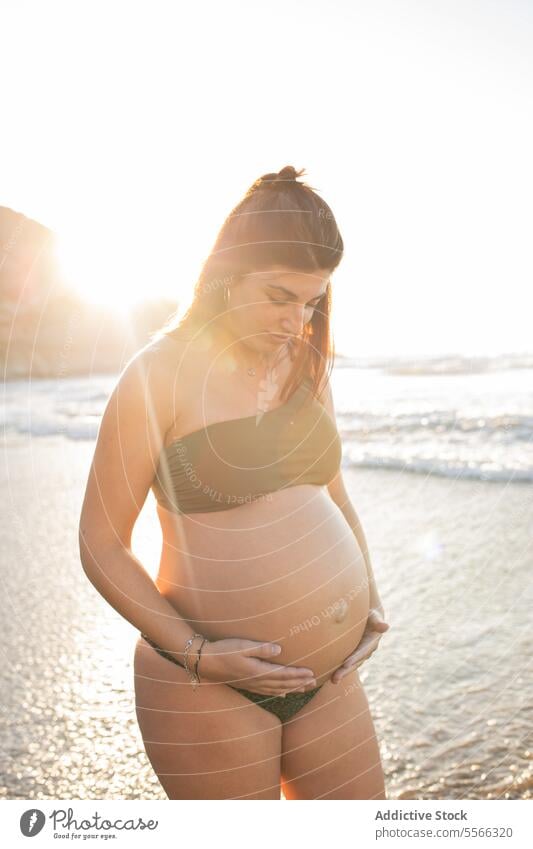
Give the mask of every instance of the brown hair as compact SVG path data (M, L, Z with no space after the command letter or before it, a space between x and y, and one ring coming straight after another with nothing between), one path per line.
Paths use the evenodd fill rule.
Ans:
M163 327L152 335L153 341L166 337L178 337L184 328L200 328L225 311L224 287L242 275L280 264L303 273L326 269L334 270L342 259L344 244L331 209L312 187L297 179L305 173L305 168L297 172L293 166L286 166L277 173L267 173L255 181L227 217L203 266L195 286L193 300L180 320L174 313ZM331 302L331 282L304 329L291 376L283 392L285 399L307 377L311 380L313 394L318 396L320 383L327 369L329 375L333 366L335 353L330 326Z

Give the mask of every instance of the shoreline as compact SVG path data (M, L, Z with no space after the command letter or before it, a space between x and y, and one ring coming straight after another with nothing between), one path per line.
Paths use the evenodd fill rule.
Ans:
M389 799L532 798L531 769L526 750L532 684L525 671L529 660L532 486L406 475L384 470L343 469L345 483L366 535L375 576L390 627L373 656L359 669L377 730ZM11 613L3 619L2 636L8 662L1 672L6 705L1 720L5 743L2 759L2 798L166 799L146 757L135 717L133 686L133 651L139 633L93 589L79 562L77 534L79 514L94 444L52 437L5 445L2 472L5 524L2 575ZM135 527L131 548L152 577L157 573L161 535L153 498L150 494Z

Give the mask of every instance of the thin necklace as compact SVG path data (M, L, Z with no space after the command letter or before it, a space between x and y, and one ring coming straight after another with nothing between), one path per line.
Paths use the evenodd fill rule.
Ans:
M284 352L286 347L290 345L290 342L289 342L281 346L280 351L276 355L274 361L270 367L267 363L266 371L268 375L269 367L271 371L273 370L280 357ZM246 368L246 372L247 376L252 377L256 377L257 373L257 366L251 366ZM260 356L260 361L262 362L264 358L262 354ZM290 348L289 353L290 355Z
M275 366L281 355L284 350L284 346L282 346L276 356L274 362L270 366L267 362L266 368L266 372L274 370ZM247 367L247 374L251 377L256 377L256 367Z

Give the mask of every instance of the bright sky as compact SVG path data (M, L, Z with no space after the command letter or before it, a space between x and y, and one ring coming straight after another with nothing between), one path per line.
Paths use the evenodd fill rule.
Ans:
M532 282L533 174L533 4L527 0L336 0L327 3L305 0L170 2L37 2L4 0L0 13L2 97L0 147L0 202L59 231L64 265L79 288L94 299L125 302L160 293L188 302L196 277L226 215L257 176L290 164L307 170L307 179L333 208L346 244L346 255L333 277L333 328L337 352L356 355L531 352L530 312L523 302Z

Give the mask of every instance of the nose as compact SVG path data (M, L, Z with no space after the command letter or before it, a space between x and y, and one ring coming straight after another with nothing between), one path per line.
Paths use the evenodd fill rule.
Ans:
M283 320L281 333L286 333L294 336L298 336L302 334L305 326L305 316L306 306L299 304L290 304L288 307L288 315L284 317L284 322Z

